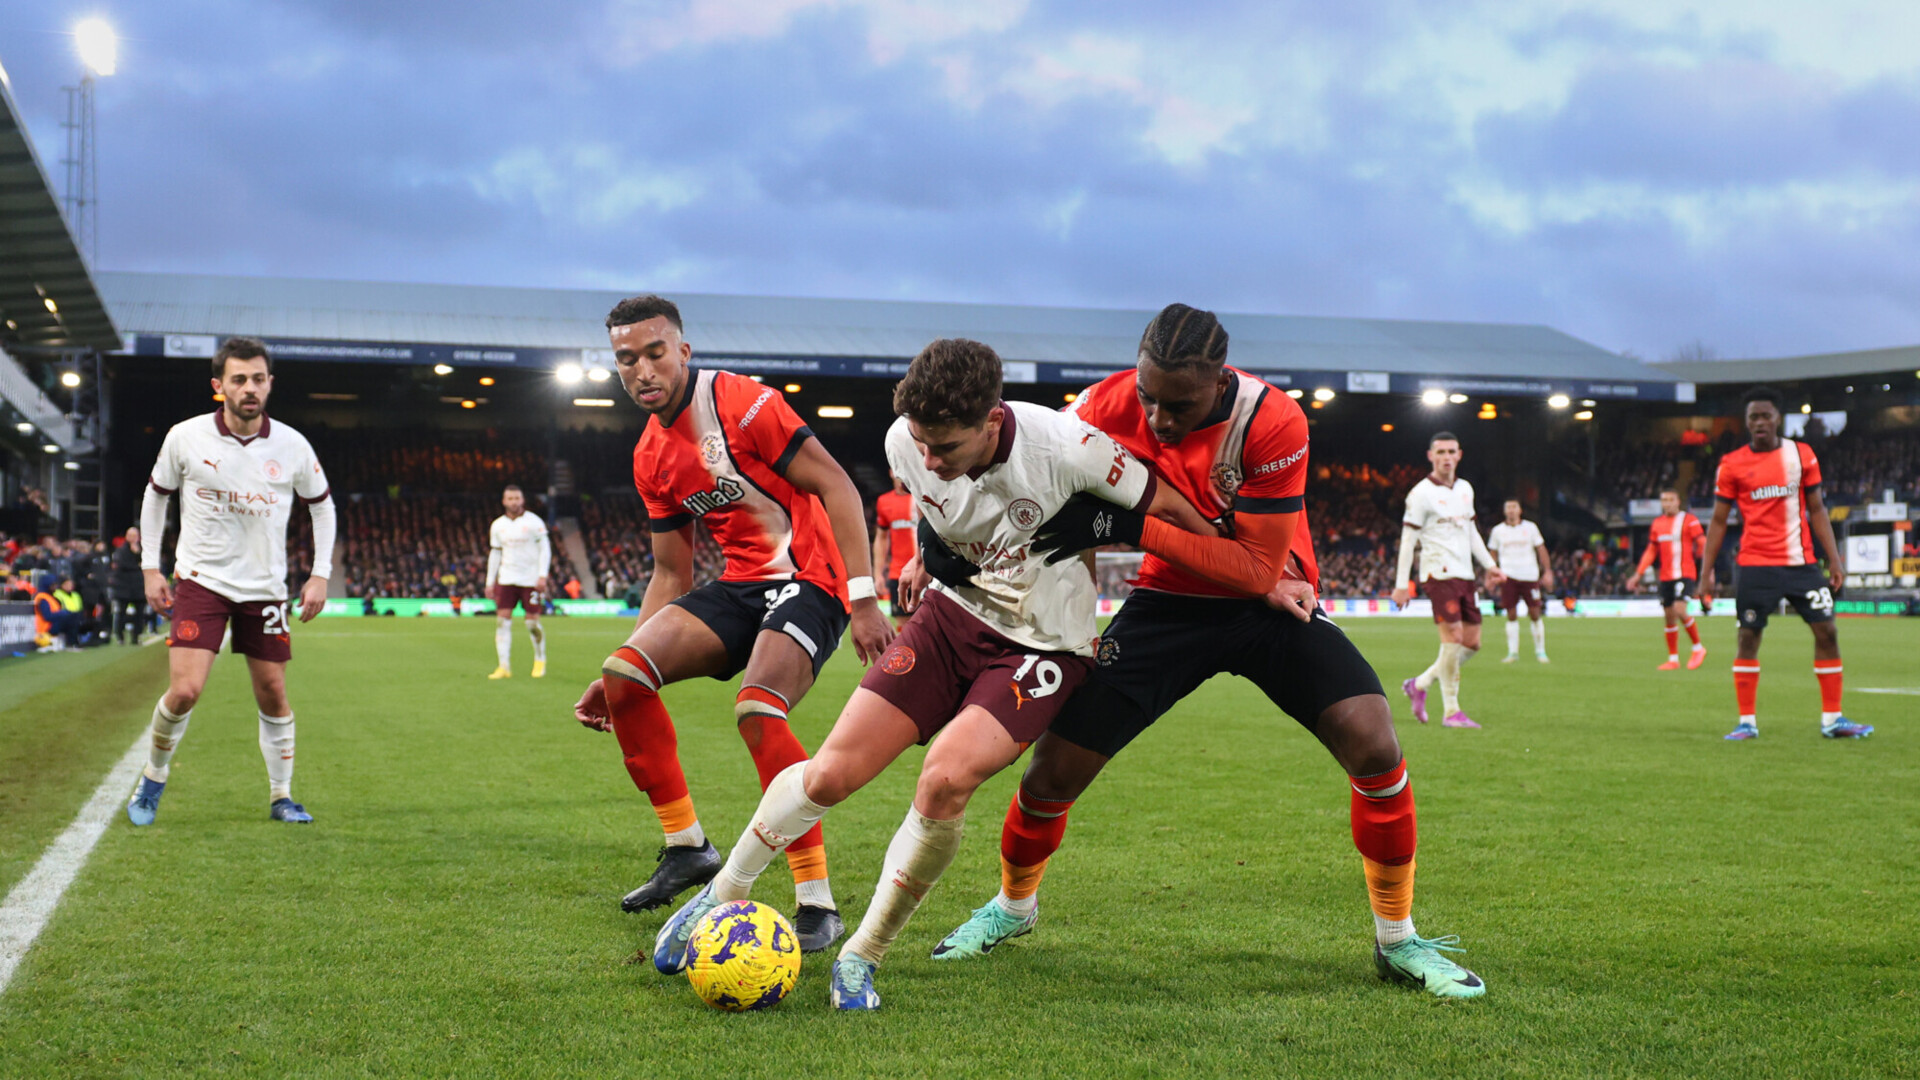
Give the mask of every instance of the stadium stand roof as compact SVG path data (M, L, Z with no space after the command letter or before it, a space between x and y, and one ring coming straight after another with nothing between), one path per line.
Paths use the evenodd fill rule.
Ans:
M121 340L95 286L23 124L4 70L0 70L0 346L11 352L78 350L112 351L121 348Z
M1768 359L1709 360L1664 362L1651 365L1679 379L1705 384L1786 382L1882 374L1891 372L1920 371L1920 346L1902 347Z
M554 364L569 359L606 363L604 315L623 294L609 291L333 281L115 272L98 275L109 305L141 355L210 355L213 337L241 332L268 339L282 356L410 363ZM1008 360L1011 381L1084 382L1129 365L1150 311L675 293L697 353L739 369L858 375L894 375L929 339L967 335L990 343ZM1340 391L1415 392L1437 379L1467 391L1530 393L1575 389L1581 394L1673 400L1687 384L1667 373L1542 326L1222 314L1232 337L1232 362L1253 370L1345 379Z

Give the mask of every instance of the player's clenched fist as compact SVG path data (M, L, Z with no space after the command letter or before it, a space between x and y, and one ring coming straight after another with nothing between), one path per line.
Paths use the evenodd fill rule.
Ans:
M588 687L574 707L575 718L583 725L592 729L605 732L612 729L609 708L607 704L603 680L595 679Z

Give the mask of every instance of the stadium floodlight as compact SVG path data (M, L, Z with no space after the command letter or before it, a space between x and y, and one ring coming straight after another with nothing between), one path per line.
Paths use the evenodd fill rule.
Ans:
M81 467L80 462L70 460L63 463L64 470L73 471L78 471Z
M1803 404L1800 408L1800 412L1804 415L1810 414L1812 412L1812 408L1811 404Z
M477 402L472 399L463 399L460 403L460 407L464 409L473 409L477 407Z
M802 385L797 383L789 383L784 385L784 392L791 394L800 393L802 390Z
M579 363L564 363L555 368L555 377L563 385L576 385L584 379L584 369Z
M48 443L43 445L43 452L50 454L56 454L60 452L60 448L57 444Z
M605 368L601 367L594 367L586 370L586 378L590 381L596 383L601 383L606 381L612 377L612 372Z
M1549 407L1555 409L1565 409L1571 404L1571 400L1568 395L1555 393L1546 400Z
M436 363L432 368L434 374L441 376L450 375L454 370L452 366L444 363Z
M495 378L488 376L484 376L478 379L479 385L483 387L493 387L496 383Z
M1591 410L1582 410L1574 413L1574 419L1582 421L1591 421L1594 415Z
M1314 399L1319 402L1329 402L1335 398L1335 392L1331 388L1323 387L1319 387L1313 393Z
M851 419L855 412L851 407L826 405L817 408L817 414L820 418L831 419Z
M1078 397L1078 393L1067 393L1063 395L1063 401L1068 404L1071 404L1077 401Z
M77 48L83 63L92 74L105 77L115 74L117 63L117 38L109 24L102 18L88 18L75 25L73 32Z
M16 424L16 429L20 434L29 435L33 433L34 429L34 425L29 422L23 421Z
M1395 430L1395 425L1391 423L1383 423L1379 429L1384 433L1390 433Z
M60 383L65 387L70 389L77 388L82 384L82 378L78 372L74 371L66 371L61 374L60 379Z
M1433 388L1423 392L1420 399L1423 405L1431 407L1437 407L1446 403L1448 395L1444 389Z
M572 405L579 407L614 407L615 399L603 398L573 398Z
M49 313L57 315L60 312L56 302L52 297L43 297L43 305Z
M1582 399L1580 403L1584 408L1593 408L1597 403L1594 399L1587 398L1589 399Z
M1304 396L1304 391L1296 388L1286 391L1288 397L1297 400Z
M1452 393L1447 396L1447 402L1454 404L1465 404L1469 399L1469 394L1457 393Z

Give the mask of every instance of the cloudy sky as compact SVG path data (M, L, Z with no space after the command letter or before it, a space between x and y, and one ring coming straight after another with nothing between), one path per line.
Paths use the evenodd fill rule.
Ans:
M98 88L104 268L442 282L1136 307L1182 300L1227 311L1546 323L1609 348L1661 359L1696 341L1727 357L1920 344L1920 4L1910 0L1546 3L1249 1L1200 3L878 0L308 0L0 0L0 56L49 170L58 173L64 85L78 69L68 29L84 15L105 15L123 34L121 70Z

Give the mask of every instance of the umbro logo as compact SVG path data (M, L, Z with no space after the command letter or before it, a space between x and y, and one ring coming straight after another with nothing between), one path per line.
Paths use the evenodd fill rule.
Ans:
M1105 540L1113 535L1114 515L1105 511L1095 513L1092 523L1092 531L1095 538Z

